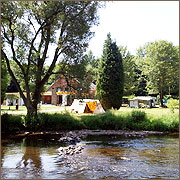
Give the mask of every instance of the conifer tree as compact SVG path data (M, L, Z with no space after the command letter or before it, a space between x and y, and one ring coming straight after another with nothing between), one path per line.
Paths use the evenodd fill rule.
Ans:
M122 58L117 46L116 44L117 43L112 41L110 33L108 33L107 38L107 39L104 44L103 50L103 54L99 64L98 76L96 94L105 110L112 109L110 108L118 109L120 108L122 101L124 82L124 78L123 69Z

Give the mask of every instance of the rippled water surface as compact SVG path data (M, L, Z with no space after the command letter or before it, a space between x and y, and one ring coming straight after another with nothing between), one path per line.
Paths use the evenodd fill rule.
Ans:
M115 136L90 136L82 141L81 144L85 147L82 153L63 157L58 155L58 148L65 145L58 143L58 141L54 139L40 139L34 138L32 139L26 138L19 140L2 139L1 160L1 178L6 179L16 178L17 179L30 179L34 178L47 179L55 179L72 178L83 179L110 178L133 179L159 178L160 179L175 179L179 178L179 141L178 137L172 136L151 136L147 138L127 138Z

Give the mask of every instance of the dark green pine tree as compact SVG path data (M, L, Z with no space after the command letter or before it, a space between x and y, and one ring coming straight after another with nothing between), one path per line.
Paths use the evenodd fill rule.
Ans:
M103 55L100 61L99 66L97 84L96 94L102 105L105 110L112 109L110 108L118 109L120 108L122 101L123 92L124 86L124 77L122 59L121 55L115 42L112 41L110 33L109 34L108 32L107 39L104 44L103 51Z

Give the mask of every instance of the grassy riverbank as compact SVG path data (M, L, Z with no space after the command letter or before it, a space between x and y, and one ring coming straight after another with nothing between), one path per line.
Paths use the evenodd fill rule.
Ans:
M103 114L85 114L79 115L75 114L71 114L67 112L64 112L52 114L44 113L38 114L38 118L29 120L25 115L13 115L3 114L1 119L2 125L2 131L28 130L78 130L82 129L101 130L135 130L139 131L143 130L150 131L163 131L178 132L179 128L179 113L171 113L166 109L162 109L136 110L128 108L125 111L125 108L121 108L120 110L112 110L107 112ZM27 124L29 125L27 128Z

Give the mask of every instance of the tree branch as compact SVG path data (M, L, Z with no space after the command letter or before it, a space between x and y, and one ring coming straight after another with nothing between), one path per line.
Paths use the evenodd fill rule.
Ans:
M20 94L23 99L25 104L26 104L26 101L27 99L23 93L23 92L15 76L14 75L14 74L11 69L8 57L7 56L3 50L1 48L1 51L3 55L5 58L7 66L9 73L11 76Z
M10 23L9 26L12 36L12 39L9 41L13 55L13 58L14 60L20 68L25 78L26 75L25 70L19 61L17 60L16 55L14 48L14 40L15 38L14 33L14 29L13 31L11 25L12 27L12 22L10 20L9 23Z

